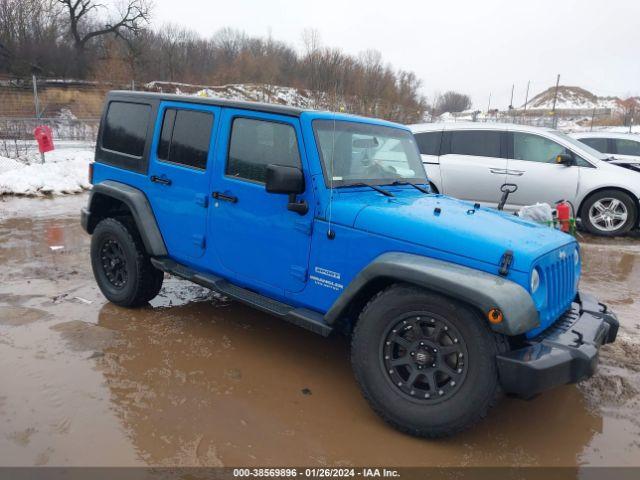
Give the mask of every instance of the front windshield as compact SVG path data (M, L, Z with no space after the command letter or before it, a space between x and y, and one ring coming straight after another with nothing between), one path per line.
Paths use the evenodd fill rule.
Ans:
M609 157L605 154L596 150L588 145L562 132L558 131L554 131L554 134L560 137L574 146L581 149L585 151L595 158L602 160L608 160Z
M315 120L313 126L315 137L320 149L320 155L327 180L335 186L350 185L364 182L378 185L391 184L397 181L419 183L427 183L426 177L414 138L410 132L396 128L345 121Z

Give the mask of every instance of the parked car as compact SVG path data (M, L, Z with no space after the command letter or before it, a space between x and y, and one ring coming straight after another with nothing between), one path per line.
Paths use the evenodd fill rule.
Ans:
M351 364L362 392L377 413L401 431L432 438L456 433L484 417L500 390L527 397L557 385L580 381L594 373L600 345L614 341L619 324L614 314L592 296L578 292L581 266L579 246L572 236L490 209L431 193L414 137L408 128L379 120L265 104L134 92L110 92L101 121L91 174L93 189L80 217L83 228L92 235L90 254L95 279L107 300L124 307L143 306L160 292L165 272L182 277L324 336L336 331L351 335Z
M570 201L584 228L597 235L612 236L625 234L638 225L640 206L640 174L610 163L607 156L563 133L552 129L508 124L454 123L411 125L417 141L432 188L441 193L495 207L502 194L500 190L504 184L515 184L518 190L509 196L505 209L513 211L523 206L543 202L553 204L560 200Z
M607 155L609 163L621 166L635 171L640 172L640 135L636 134L615 133L603 131L604 132L582 132L569 134L574 138L588 145L598 151Z

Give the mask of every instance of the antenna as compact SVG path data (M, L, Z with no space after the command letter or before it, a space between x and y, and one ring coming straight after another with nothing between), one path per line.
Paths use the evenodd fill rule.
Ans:
M334 105L333 119L332 140L332 145L330 163L330 177L329 181L330 185L330 192L328 212L328 227L327 236L329 240L333 240L335 237L335 233L332 229L332 211L333 195L334 191L333 187L334 173L335 140L336 123L335 102ZM336 103L337 101L337 84L336 86Z

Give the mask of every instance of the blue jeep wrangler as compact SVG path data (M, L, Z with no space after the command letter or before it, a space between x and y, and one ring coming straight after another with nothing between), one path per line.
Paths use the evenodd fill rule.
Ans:
M600 345L614 341L619 326L615 315L592 297L577 292L581 265L578 243L568 235L474 204L431 193L414 138L406 127L379 120L265 104L135 92L110 92L106 101L91 173L93 186L88 205L82 212L82 227L92 235L91 260L96 281L107 300L125 307L143 306L160 292L165 272L182 277L324 336L337 331L351 336L351 367L366 399L382 418L406 433L437 438L458 432L484 417L501 391L528 398L553 386L579 381L595 373Z

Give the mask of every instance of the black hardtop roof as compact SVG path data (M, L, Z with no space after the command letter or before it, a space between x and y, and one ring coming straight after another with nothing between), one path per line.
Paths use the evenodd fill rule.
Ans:
M282 105L247 101L239 101L216 98L204 97L193 95L183 95L121 90L113 90L108 93L108 100L125 99L129 101L139 100L154 101L172 101L208 105L273 113L293 116L297 116L306 111L312 110Z

